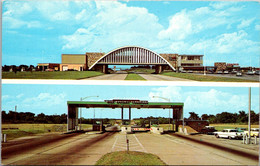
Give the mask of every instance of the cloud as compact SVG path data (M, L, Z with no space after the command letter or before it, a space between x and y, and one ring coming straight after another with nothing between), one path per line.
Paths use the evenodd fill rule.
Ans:
M184 102L184 106L185 116L189 116L188 112L195 112L200 115L205 113L208 114L215 114L223 112L233 112L231 113L237 112L240 110L246 110L248 106L248 97L245 95L238 95L214 89L214 88L207 90L195 91L192 90L188 91L184 91L184 88L178 87L174 87L171 86L167 87L162 87L153 89L152 92L149 93L150 101L166 101L159 98L154 98L151 96L158 96L171 99L171 102ZM252 99L254 99L252 107L256 112L259 111L258 106L259 105L258 96L252 96Z
M255 25L255 30L260 31L260 25Z
M243 19L239 25L237 27L238 29L242 29L247 27L251 25L250 24L256 19L254 18L250 18L252 19Z
M6 100L10 98L10 96L8 95L3 95L2 98L2 100Z
M75 17L76 19L88 17L89 18L86 22L71 35L63 35L62 37L64 44L63 49L78 49L86 51L86 50L91 51L90 48L94 51L102 49L108 51L112 48L130 44L133 45L142 45L144 39L146 39L147 46L149 47L149 43L154 44L150 41L157 41L154 37L163 28L158 22L158 17L153 14L149 13L146 8L136 7L129 7L125 4L115 1L111 2L103 1L96 1L92 8L91 12L86 10L81 10Z
M62 93L58 94L42 93L41 93L37 96L33 97L24 99L22 102L23 107L27 106L28 107L41 107L43 106L48 107L58 105L64 103L66 95L67 94Z
M186 38L190 33L191 35L192 29L191 20L187 14L186 15L186 10L182 10L181 12L176 14L171 18L169 22L169 26L168 29L160 31L158 35L159 39L171 38L173 40L182 40Z
M24 96L24 94L20 94L15 97L18 98L18 99Z

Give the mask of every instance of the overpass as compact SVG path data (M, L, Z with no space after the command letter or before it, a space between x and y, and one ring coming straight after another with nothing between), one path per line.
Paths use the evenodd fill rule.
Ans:
M159 54L146 48L135 46L124 46L126 47L121 47L111 51L101 57L93 64L89 67L89 71L90 70L94 68L97 68L102 70L102 72L106 73L108 68L108 65L155 65L155 72L157 73L161 73L163 69L163 66L169 66L172 70L176 70L173 65Z
M150 102L142 100L122 99L112 99L114 100L94 101L67 101L68 108L67 123L67 130L70 131L76 130L76 126L78 126L79 125L78 120L79 119L78 114L78 108L106 108L110 109L121 108L121 118L122 122L124 119L123 115L124 113L124 109L128 109L129 111L129 121L131 121L131 109L138 109L142 111L141 109L172 109L173 114L172 119L173 117L173 124L175 124L175 131L178 131L178 123L176 123L182 119L183 119L183 109L184 103L176 102Z

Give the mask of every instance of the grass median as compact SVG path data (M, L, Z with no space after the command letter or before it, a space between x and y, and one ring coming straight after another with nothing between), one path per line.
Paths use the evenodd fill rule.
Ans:
M224 129L231 129L240 128L244 128L248 129L248 124L243 124L229 123L225 124L221 123L223 124L210 124L210 126L214 126L216 130L221 131ZM251 128L259 128L259 124L251 124Z
M220 77L204 75L199 75L188 73L183 73L167 72L162 72L164 73L160 73L163 75L175 77L187 79L192 80L198 81L221 82L258 82L258 81L242 79L234 78Z
M130 152L122 151L118 151L120 152L115 152L109 153L103 156L102 158L97 161L96 165L167 165L157 156L152 154L140 152L128 151Z
M126 80L147 80L145 79L139 75L135 73L129 73L125 79Z
M45 72L39 71L35 71L37 72L16 72L18 73L10 72L2 72L2 78L5 79L71 79L71 80L87 78L96 76L103 75L103 73L95 71L57 71L51 72L43 71Z

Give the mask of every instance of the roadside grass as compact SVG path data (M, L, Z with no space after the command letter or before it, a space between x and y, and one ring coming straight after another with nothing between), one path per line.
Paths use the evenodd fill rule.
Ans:
M150 74L155 72L155 69L151 69L141 68L133 68L131 69L130 69L127 71L138 72Z
M219 82L258 82L258 81L242 79L233 78L219 77L204 75L197 75L189 73L183 73L167 72L162 72L161 74L163 75L175 77L187 79L198 81L207 81L212 82L210 81Z
M152 154L140 152L130 151L128 153L125 151L118 151L120 152L115 152L109 153L105 155L98 160L95 165L167 165L157 156Z
M2 124L2 134L7 134L7 140L10 140L21 137L30 136L37 134L43 133L54 132L66 132L67 130L67 124ZM82 124L82 129L86 129L85 130L93 128L91 124Z
M224 129L231 129L240 128L244 128L248 129L248 125L246 124L241 124L232 123L228 124L210 124L210 126L214 126L216 130L220 131ZM251 128L259 128L259 125L258 124L255 124L251 125Z
M147 80L145 79L139 75L134 73L129 73L125 79L126 80Z
M51 72L43 71L45 72L40 71L36 71L34 72L17 72L16 74L13 72L2 72L2 78L5 79L74 79L80 79L92 77L96 76L103 75L103 73L95 71L57 71Z

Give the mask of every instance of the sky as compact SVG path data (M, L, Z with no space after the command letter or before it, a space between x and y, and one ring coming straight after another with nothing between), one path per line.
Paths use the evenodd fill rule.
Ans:
M3 0L2 21L2 65L18 65L22 64L29 65L37 65L37 63L61 63L61 54L71 53L74 54L83 54L86 52L107 52L120 47L128 45L134 45L144 47L159 53L200 54L204 54L204 65L213 66L215 62L239 63L242 66L252 66L259 67L260 47L260 9L259 2L226 2L194 1L190 2L184 1L117 1L59 1L51 0L41 1Z
M2 110L8 111L10 110L14 111L16 105L17 107L17 112L31 112L37 114L43 113L47 115L59 115L64 113L67 114L67 101L79 101L81 97L90 97L85 99L85 101L101 101L115 99L134 99L147 100L150 102L167 102L166 100L159 98L153 98L153 96L157 96L167 98L172 102L184 102L184 117L189 118L189 112L194 112L201 116L203 114L215 114L223 112L237 113L242 110L248 113L248 95L249 91L247 87L217 87L177 86L158 86L106 85L65 85L23 84L2 84ZM121 118L121 109L90 109L82 108L82 116L85 118L94 118L94 111L95 113L95 118ZM169 109L132 109L132 118L147 117L147 116L162 117L169 117ZM251 110L254 110L257 114L259 111L259 87L252 87L251 98L252 102ZM128 119L128 111L126 108L124 112L124 117ZM171 115L172 117L172 111L170 111Z

